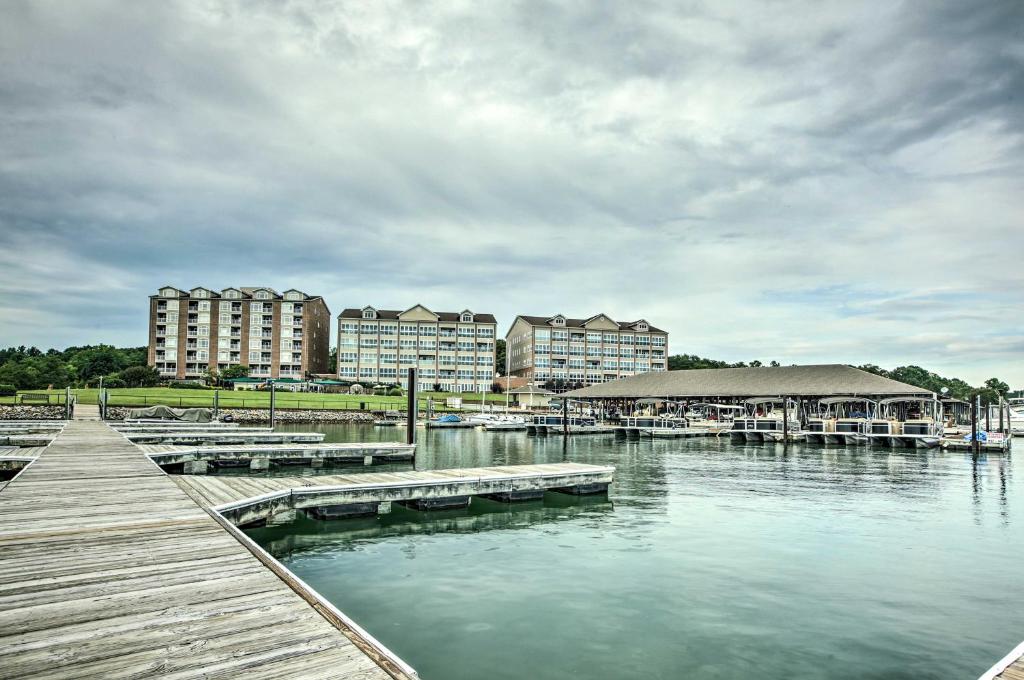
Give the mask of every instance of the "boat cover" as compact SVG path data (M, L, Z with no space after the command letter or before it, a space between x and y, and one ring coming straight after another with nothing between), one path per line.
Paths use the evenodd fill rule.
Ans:
M212 422L212 410L208 408L197 408L173 409L164 405L131 409L128 418L133 419L162 419L201 423Z

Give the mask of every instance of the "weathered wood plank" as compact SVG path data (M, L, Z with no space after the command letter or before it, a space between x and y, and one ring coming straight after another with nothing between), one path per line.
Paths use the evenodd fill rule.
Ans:
M353 632L337 626L252 553L133 445L102 423L74 421L64 429L0 495L0 678L162 677L347 677L374 680L399 676L385 672L352 638ZM267 488L259 482L246 488Z

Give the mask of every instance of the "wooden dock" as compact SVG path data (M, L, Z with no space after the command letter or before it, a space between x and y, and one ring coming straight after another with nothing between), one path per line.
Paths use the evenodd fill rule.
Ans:
M125 438L136 444L173 444L186 445L223 444L270 444L293 443L317 443L323 441L325 434L316 432L277 432L219 431L189 430L185 431L145 432L122 433Z
M311 477L274 477L192 476L176 477L175 481L202 505L210 507L236 524L245 525L266 520L272 515L292 510L306 510L315 515L342 516L388 512L392 502L406 503L418 508L445 507L464 507L472 496L483 496L508 501L540 498L547 489L583 494L604 492L613 479L614 467L572 463L548 464L343 475L327 475Z
M271 461L283 463L301 463L320 467L324 462L368 465L391 462L413 461L416 445L386 442L372 443L269 444L235 446L227 445L208 447L183 447L171 445L140 445L141 449L158 465L170 465L196 461L247 462L255 461Z
M217 514L201 507L130 442L101 422L71 422L37 458L0 492L0 678L67 677L121 678L151 676L193 677L414 679L414 672ZM78 407L75 414L95 418L91 410Z
M979 680L1024 680L1024 641L980 677Z

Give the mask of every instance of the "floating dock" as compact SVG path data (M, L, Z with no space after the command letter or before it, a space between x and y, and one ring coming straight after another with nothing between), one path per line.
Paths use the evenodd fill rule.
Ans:
M178 444L182 445L225 444L274 444L297 443L320 443L324 438L325 434L316 432L277 432L261 431L257 432L239 431L203 431L188 430L184 431L146 432L122 433L129 441L138 444Z
M194 462L258 462L250 467L265 469L263 462L275 462L289 464L306 464L321 468L325 462L372 465L380 463L410 461L414 459L415 445L381 442L373 443L288 444L199 447L182 447L170 445L140 445L140 449L159 465L173 465ZM201 469L205 473L205 466L198 466L194 469L185 469L188 474L195 474Z
M561 436L565 434L577 435L614 434L620 429L614 426L594 425L575 425L569 426L568 431L564 430L562 426L554 425L536 425L528 424L526 427L527 434L539 436Z
M51 445L0 492L0 676L13 678L185 676L190 677L414 679L415 672L221 517L201 507L131 443L99 421L70 423Z
M338 517L388 512L393 501L422 509L462 507L469 504L469 496L481 496L504 501L540 499L547 490L580 495L605 492L613 479L614 467L574 463L548 464L346 475L327 475L311 477L267 477L261 478L188 476L175 478L176 482L201 504L208 506L237 525L246 525L264 521L275 514L292 510L304 510L315 516Z
M21 447L46 447L57 435L57 433L49 434L28 434L0 433L0 446Z
M440 422L427 420L424 425L429 429L456 429L463 428L468 429L480 426L483 423L466 421Z

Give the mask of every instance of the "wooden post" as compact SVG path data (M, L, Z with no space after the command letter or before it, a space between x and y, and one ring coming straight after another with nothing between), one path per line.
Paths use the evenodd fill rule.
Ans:
M71 390L70 386L66 387L65 400L65 420L71 420L72 416L71 395Z
M213 397L213 419L217 420L219 416L219 389L215 389Z
M991 404L987 404L985 408L985 427L986 431L991 431Z
M406 437L406 443L410 445L415 444L416 425L417 415L416 384L416 368L410 367L408 371L407 410ZM428 412L429 410L429 399L428 401Z
M785 396L783 399L783 443L785 447L788 443L788 400Z
M1000 396L998 405L999 411L999 432L1003 434L1004 428L1004 401L1002 396Z
M563 431L563 438L568 436L568 401L563 392L562 403L562 409Z
M270 387L270 401L269 405L270 417L270 425L272 431L275 428L276 422L276 390L275 383L271 380Z
M980 448L978 440L978 406L980 402L980 395L976 395L971 404L971 446L974 454L978 455L980 451Z

